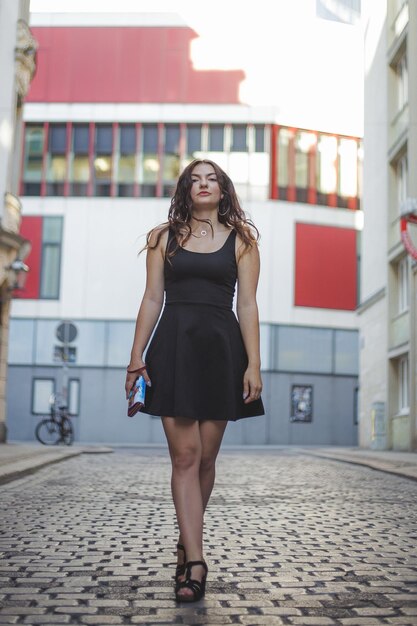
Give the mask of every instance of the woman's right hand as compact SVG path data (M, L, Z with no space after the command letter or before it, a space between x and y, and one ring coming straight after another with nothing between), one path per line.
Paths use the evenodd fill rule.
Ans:
M147 386L151 386L151 381L149 377L147 372L145 363L142 360L139 364L129 365L127 369L134 373L127 372L126 377L125 385L126 399L128 399L129 393L133 386L137 378L142 375L144 379ZM135 372L132 370L138 370L138 369L142 371Z

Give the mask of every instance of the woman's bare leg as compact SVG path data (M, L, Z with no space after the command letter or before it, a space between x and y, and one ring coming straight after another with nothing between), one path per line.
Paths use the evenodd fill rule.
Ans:
M202 538L203 532L203 516L213 487L215 474L215 460L217 456L227 422L206 420L199 423L195 420L166 417L161 419L168 443L172 464L172 492L180 533L179 542L185 546L187 561L202 560L203 556ZM193 577L200 579L204 574L203 568L196 565L193 569ZM181 595L192 595L192 591L187 589L181 589Z
M199 476L203 503L203 510L205 511L212 491L215 479L215 464L225 430L227 425L227 421L204 420L200 424L200 436L202 448Z
M199 477L199 472L202 449L198 421L182 418L162 417L162 421L168 444L172 466L171 489L178 523L182 540L187 556L187 561L201 561L203 557L202 539L203 535L203 505ZM199 580L204 573L204 569L200 566L193 569L193 577ZM180 595L189 596L194 595L191 589L182 589Z
M215 478L215 463L227 424L227 421L202 420L199 424L201 446L202 448L199 476L201 493L204 512L208 504L213 487ZM184 562L183 551L177 552L177 561L180 565ZM180 532L178 543L183 544L183 538ZM187 554L187 559L190 560Z

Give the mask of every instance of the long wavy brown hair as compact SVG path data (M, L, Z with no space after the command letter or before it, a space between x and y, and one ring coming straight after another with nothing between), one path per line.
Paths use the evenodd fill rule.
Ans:
M174 255L179 247L183 247L192 235L191 220L193 216L195 220L208 223L213 233L213 226L210 219L200 219L192 215L192 202L191 198L192 174L195 167L200 164L208 164L213 167L223 197L219 202L218 217L219 222L236 230L242 240L244 248L242 254L249 250L259 239L259 231L250 219L248 219L240 205L233 183L229 176L213 161L206 159L195 159L182 172L178 180L175 192L172 198L168 215L168 221L159 228L154 243L150 243L154 228L147 233L146 244L143 249L153 249L158 246L161 236L168 230L172 230L175 236L171 238L165 254L169 258Z

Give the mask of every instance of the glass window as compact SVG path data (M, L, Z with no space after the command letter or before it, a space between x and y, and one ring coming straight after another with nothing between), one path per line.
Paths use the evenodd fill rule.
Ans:
M332 330L317 328L280 326L278 329L278 361L276 369L287 371L303 372L332 373Z
M81 155L87 155L89 152L89 124L73 124L73 150L74 154Z
M265 150L265 126L263 125L256 125L255 128L255 152L264 152Z
M398 111L401 111L408 102L408 76L407 59L406 54L403 54L400 59L396 66L397 88L397 101Z
M156 124L144 124L142 128L143 140L143 151L145 154L148 153L156 154L158 151L158 129Z
M163 196L168 197L173 195L175 188L176 181L179 175L180 165L179 147L180 135L180 128L178 124L169 124L165 126L164 164L163 169Z
M44 129L43 125L35 125L27 124L25 130L25 148L24 167L23 176L24 186L23 193L26 195L40 195L41 189L43 163Z
M405 154L398 160L396 168L397 197L398 205L398 211L400 211L401 204L405 201L407 197L408 179L408 164L407 155Z
M224 149L224 125L209 125L209 151L214 152L212 151L217 151L222 152Z
M136 154L136 129L134 124L125 124L120 126L119 130L120 132L120 154L125 155Z
M50 397L55 391L55 379L32 378L32 405L31 412L34 414L44 415L46 416L50 414Z
M66 156L54 155L48 154L46 194L49 196L60 196L64 195L64 187L67 170L67 160Z
M71 165L71 173L70 177L71 183L71 195L78 196L82 196L87 195L88 183L90 176L90 165L88 156L74 156Z
M156 124L146 124L142 126L142 137L143 145L140 176L141 188L141 195L145 197L152 197L156 196L156 189L160 167L158 152L158 128Z
M64 194L64 186L67 170L66 148L67 130L65 124L49 124L49 144L46 187L46 194L50 196L60 196Z
M95 196L109 196L111 191L111 185L113 166L112 152L113 142L113 132L112 125L108 124L104 125L96 125L95 147L94 170Z
M357 331L341 330L334 330L335 334L335 373L340 374L345 374L358 375L359 367L358 335Z
M179 150L180 130L179 124L167 124L165 127L165 141L164 152L172 154L179 154Z
M187 125L187 131L186 135L187 147L186 151L187 153L187 157L191 160L197 158L195 154L201 152L202 148L202 124L193 124L191 125Z
M134 196L134 184L136 176L136 155L119 156L118 173L118 195L121 197Z
M356 197L358 190L358 163L357 144L356 140L343 138L340 138L338 150L339 164L338 194L343 197Z
M398 266L398 312L401 313L407 311L409 308L409 268L408 257L406 256L399 261Z
M62 217L43 217L43 224L42 247L42 263L40 283L40 298L51 299L59 299L60 275L61 247L62 233Z
M278 153L277 157L278 163L278 168L277 177L279 192L279 198L286 199L286 191L289 184L289 148L292 132L285 128L280 128L278 138Z
M69 415L75 416L79 416L80 402L80 380L71 378L68 381L68 411Z
M309 185L309 170L310 154L316 143L316 137L314 133L303 131L297 131L295 138L295 173L296 195L297 201L307 202L307 189Z
M105 155L112 155L113 139L113 130L111 124L100 125L96 125L95 146L95 150L96 154Z
M231 151L240 152L247 152L248 148L247 141L247 129L246 125L232 125L232 140Z
M337 162L337 138L334 136L324 135L320 135L318 142L317 165L317 189L320 193L325 194L335 193L337 189L337 172L336 168Z
M409 367L408 356L404 356L399 359L399 411L404 411L409 409Z
M61 155L66 153L66 124L49 124L49 152L52 154L61 154Z
M97 155L94 160L94 168L95 190L95 195L100 196L109 196L111 189L111 183L113 167L112 168L113 161L112 156L102 155Z
M72 148L73 156L71 161L70 174L70 193L74 196L83 196L87 195L88 185L90 178L90 165L88 156L89 150L89 124L74 124L72 134Z

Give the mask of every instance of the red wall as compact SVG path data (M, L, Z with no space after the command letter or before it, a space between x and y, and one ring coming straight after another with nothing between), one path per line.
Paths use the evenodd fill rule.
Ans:
M245 75L243 71L225 71L219 70L197 71L192 66L190 58L190 42L198 36L188 27L33 27L32 31L39 44L36 75L31 85L27 101L32 102L126 102L139 103L149 102L160 103L239 103L239 86Z
M30 267L28 274L24 291L19 294L19 298L38 298L40 290L40 276L41 264L42 242L42 217L38 216L26 216L22 218L20 230L20 234L31 242L32 248L30 253L24 262Z
M296 223L295 268L295 306L316 307L332 309L355 310L357 301L357 274L356 233L354 229Z

